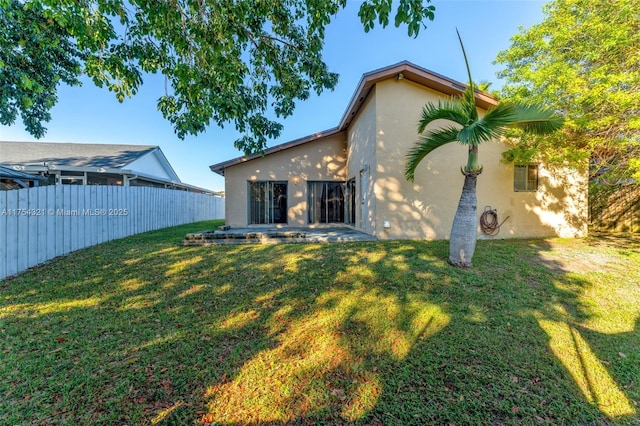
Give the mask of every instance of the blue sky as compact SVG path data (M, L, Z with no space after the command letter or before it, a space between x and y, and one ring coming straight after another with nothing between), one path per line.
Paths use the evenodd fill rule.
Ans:
M351 1L346 9L340 12L327 29L324 57L331 71L341 74L335 91L327 91L298 104L294 114L283 121L285 128L280 139L269 142L271 146L337 126L363 73L406 60L459 81L466 82L466 71L455 31L457 26L463 38L474 80L493 81L492 90L502 86L495 74L500 68L492 64L498 52L509 47L511 37L518 32L519 26L526 28L542 20L542 0L431 0L436 9L436 19L414 39L407 37L405 28L376 28L368 33L364 32L357 16L358 1ZM242 154L233 147L233 141L239 136L231 124L222 129L210 126L205 133L181 140L175 136L171 124L165 121L157 110L156 101L164 92L164 80L158 75L145 76L143 87L137 94L120 105L107 89L98 89L88 80L82 87L61 86L58 93L59 101L52 111L52 121L47 124L48 133L39 141L156 145L160 147L183 182L215 190L224 190L224 179L208 170L209 165L237 157ZM0 139L12 141L37 141L23 130L22 123L18 121L13 127L0 126Z

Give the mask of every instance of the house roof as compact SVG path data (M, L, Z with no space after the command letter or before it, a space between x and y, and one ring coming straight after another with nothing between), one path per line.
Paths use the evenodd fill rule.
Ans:
M27 173L20 171L12 169L12 168L0 165L0 178L7 179L32 180L41 180L43 181L48 179L44 176L33 174Z
M6 166L0 165L0 177L14 178L31 180L38 179L48 179L39 175L22 172L18 169L33 171L66 170L108 173L121 173L131 175L146 180L170 185L174 187L210 194L219 194L214 191L181 182L179 178L159 147L150 145L87 144L77 143L12 142L6 141L0 141L0 158ZM150 154L154 155L171 179L153 175L148 172L143 172L138 168L140 164L129 167L132 163ZM23 177L13 177L19 175Z
M86 144L78 143L15 142L0 141L0 157L5 164L14 165L41 165L45 163L60 166L83 167L95 167L116 168L120 169L149 153L159 149L157 146L139 145Z
M18 142L12 141L0 141L0 161L9 166L26 166L32 169L38 167L46 169L95 169L93 168L123 170L136 161L148 155L153 155L162 166L172 182L181 182L175 171L159 147L150 145L93 144L75 143Z
M345 131L349 126L366 100L374 86L381 81L392 78L408 80L448 95L458 95L463 93L467 85L426 69L407 61L404 61L366 73L362 77L337 127L321 132L316 133L266 149L263 154L258 154L240 157L209 166L212 171L224 176L224 170L229 167L249 161L257 158L307 143ZM488 93L476 90L476 104L485 110L497 103L496 99Z

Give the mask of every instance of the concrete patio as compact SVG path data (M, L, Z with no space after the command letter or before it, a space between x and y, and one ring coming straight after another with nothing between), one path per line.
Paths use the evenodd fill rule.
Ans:
M233 228L225 230L209 230L187 234L182 242L183 246L198 246L232 244L267 244L290 243L321 243L363 241L377 241L375 237L348 227L339 226L331 227L293 228L258 227L244 228Z

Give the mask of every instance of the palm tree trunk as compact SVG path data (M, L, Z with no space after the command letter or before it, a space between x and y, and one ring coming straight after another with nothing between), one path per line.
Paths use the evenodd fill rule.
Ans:
M451 232L450 241L450 252L449 263L455 266L462 267L470 267L476 244L477 236L477 223L476 212L477 208L476 185L478 173L465 173L465 179L462 192L454 219Z

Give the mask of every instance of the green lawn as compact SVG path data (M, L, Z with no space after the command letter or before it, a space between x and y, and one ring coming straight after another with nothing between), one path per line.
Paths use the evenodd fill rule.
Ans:
M479 242L472 270L459 270L446 264L447 242L394 242L181 247L184 234L218 226L210 222L151 232L80 251L0 283L0 425L63 424L74 425L203 424L385 424L640 424L640 238L545 239Z

